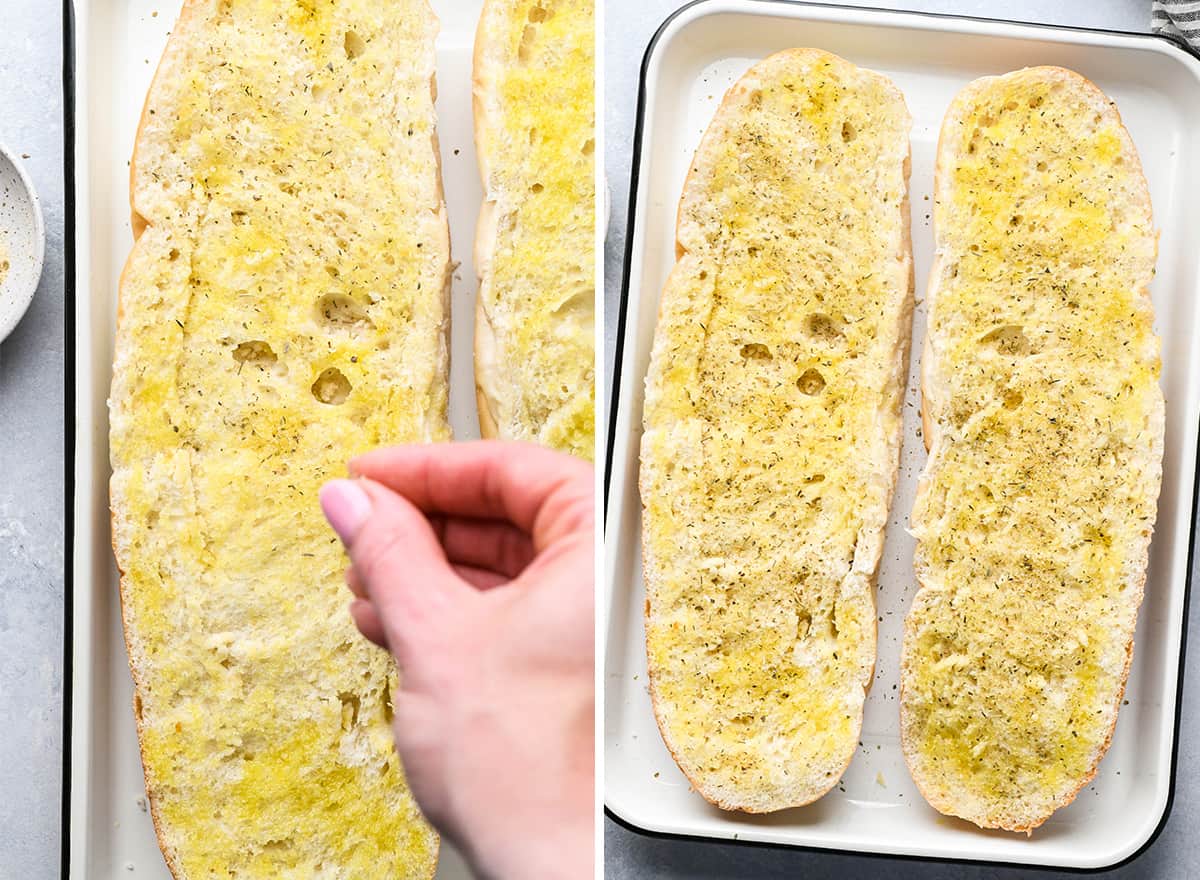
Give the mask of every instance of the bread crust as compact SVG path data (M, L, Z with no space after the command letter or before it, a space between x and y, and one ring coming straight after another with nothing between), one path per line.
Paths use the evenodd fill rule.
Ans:
M119 277L116 298L117 345L120 343L128 276L136 260L137 250L151 223L138 208L136 179L141 169L140 155L153 100L164 82L173 75L189 40L203 28L205 7L212 5L213 0L183 0L181 11L156 67L139 116L129 168L129 198L131 215L132 248ZM141 695L146 687L145 672L138 663L131 639L132 624L129 617L131 578L117 545L116 522L120 500L114 496L110 482L109 514L110 544L118 574L118 596L122 622L122 633L134 688L132 704L140 759L145 775L147 806L157 842L173 880L188 880L177 850L168 841L161 812L160 791L148 772ZM436 128L431 135L437 166L436 190L448 241L449 231L444 209L444 193ZM451 286L451 272L448 263L442 291L443 310L447 315ZM441 838L435 834L433 839L432 864L427 877L432 880L436 873ZM449 355L449 324L447 319L442 332L442 346ZM430 77L431 97L436 101L436 78ZM427 1L422 0L435 26L438 21Z
M200 11L205 0L185 0L179 17L157 66L139 118L129 170L129 194L133 250L137 248L149 224L137 208L135 182L139 167L139 148L142 142L142 133L148 119L152 97L159 88L160 80L169 76L187 36L200 25ZM116 510L118 502L112 495L110 486L110 516L111 544L119 575L119 589L118 594L122 620L122 632L134 687L133 708L140 758L143 768L147 767L144 730L140 695L145 687L142 668L134 660L127 609L129 602L127 598L132 586L116 544ZM157 841L173 880L187 880L174 847L167 842L160 813L159 792L147 773L145 782L148 809ZM135 258L132 252L122 271L117 290L117 327L122 325L126 279Z
M1111 744L1119 707L1125 691L1133 655L1133 629L1126 644L1123 669L1118 689L1108 702L1113 708L1106 734L1094 750L1090 768L1070 791L1055 799L1047 811L1017 818L972 814L948 792L939 789L918 768L917 744L912 722L905 716L906 696L909 682L915 673L914 660L906 648L912 631L911 612L905 623L905 649L902 654L899 696L901 708L901 745L912 779L927 802L941 813L962 818L984 828L1000 829L1029 835L1059 809L1070 804L1095 777L1101 760ZM935 162L935 200L939 201L948 194L951 183L950 164L954 158L946 142L954 126L977 96L998 80L1019 75L1037 76L1085 90L1106 113L1110 111L1124 139L1123 149L1133 158L1133 173L1140 184L1145 212L1150 215L1149 192L1137 154L1116 106L1112 104L1096 84L1072 70L1054 66L1039 66L996 77L983 77L968 84L953 99L940 129ZM921 414L924 444L931 456L918 480L913 510L918 510L928 490L934 449L945 440L940 427L933 419L929 402L939 393L930 373L934 363L932 334L927 332L923 346L921 368ZM1139 562L1137 575L1128 584L1135 612L1143 597L1153 523L1132 551ZM926 300L932 315L942 274L943 252L939 236L937 250L929 275ZM918 568L914 609L923 591L931 587ZM1136 294L1149 305L1150 293L1148 283L1137 288ZM1157 433L1160 457L1163 428L1160 409ZM1154 253L1157 257L1157 240L1155 236Z
M822 789L783 803L760 804L751 802L743 794L731 796L692 769L689 762L680 753L668 729L668 715L659 688L655 665L648 664L648 689L657 724L667 749L695 791L711 804L723 810L761 814L807 805L817 800L835 786L853 759L853 748L847 749L840 771ZM684 212L688 191L694 186L702 172L699 154L721 117L735 112L735 106L758 77L760 68L785 58L827 60L838 66L855 67L843 58L818 49L799 48L781 51L756 64L729 89L715 113L686 177L676 214L675 264L664 287L668 291L677 283L676 276L684 271L683 261L689 253L682 238L685 223ZM911 147L906 136L902 173L905 184L901 206L901 244L897 259L907 264L907 281L903 306L897 318L899 332L889 384L893 396L885 404L881 416L898 413L908 375L914 286L915 281L911 247L910 196L907 184L911 167ZM886 474L888 508L897 481L902 423L897 417L889 439L889 461ZM661 570L648 541L642 541L643 574L648 594L658 589ZM874 674L877 623L873 613L863 638L869 642L872 664L860 683L865 694L869 690ZM874 589L884 543L879 539L870 558L867 585L871 608L874 609ZM638 480L645 516L651 494L644 457ZM877 77L888 85L895 101L904 107L903 95L881 74L854 68L860 72ZM651 603L648 598L644 607L643 619L648 632L651 624ZM860 707L852 738L856 742L862 721L862 711ZM661 325L666 298L659 303L658 317Z

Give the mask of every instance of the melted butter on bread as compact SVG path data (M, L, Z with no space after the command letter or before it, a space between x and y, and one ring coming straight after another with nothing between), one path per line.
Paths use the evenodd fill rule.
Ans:
M793 50L772 56L751 69L726 96L696 155L679 211L678 238L682 253L665 287L646 389L641 481L646 582L648 662L660 730L681 767L702 794L722 807L760 812L808 803L837 783L857 743L865 692L874 662L875 624L872 584L898 461L901 383L906 372L911 298L907 219L908 112L889 80L817 50Z
M476 59L477 141L493 221L480 228L481 319L495 342L494 362L479 365L480 380L501 437L535 441L591 459L594 453L594 278L595 270L594 93L594 0L488 0L481 20Z
M917 573L922 585L906 628L902 707L906 752L919 784L935 806L986 826L1026 830L1039 824L1091 777L1111 733L1123 685L1154 518L1161 469L1162 417L1158 348L1146 286L1152 275L1157 243L1137 154L1114 109L1095 88L1071 72L1043 67L977 82L955 100L943 129L935 219L939 255L932 282L925 406L936 436L913 518Z
M362 0L226 0L187 4L146 105L133 171L133 207L147 223L123 275L112 405L114 547L123 573L122 594L148 790L165 856L177 877L241 876L430 877L436 864L437 840L407 790L389 730L395 673L388 656L362 641L345 612L344 553L320 514L316 494L323 481L342 474L351 455L383 443L448 440L445 330L449 247L434 144L431 81L436 23L424 2L375 3Z

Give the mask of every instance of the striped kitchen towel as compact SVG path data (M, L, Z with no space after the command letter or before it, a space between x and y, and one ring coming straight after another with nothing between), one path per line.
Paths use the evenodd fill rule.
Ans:
M1152 29L1156 32L1166 34L1183 40L1195 51L1200 52L1200 0L1153 0Z

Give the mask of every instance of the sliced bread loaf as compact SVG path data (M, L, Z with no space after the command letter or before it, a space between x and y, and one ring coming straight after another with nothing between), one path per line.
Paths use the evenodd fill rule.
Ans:
M929 453L912 516L919 590L907 619L902 662L901 724L904 753L918 787L936 809L986 827L1029 832L1065 804L1091 779L1109 743L1128 672L1160 482L1164 419L1159 357L1148 290L1157 251L1149 198L1137 153L1114 105L1088 80L1062 68L1042 67L974 81L959 93L946 114L938 149L935 196L937 254L928 290L929 320L923 364L923 409Z
M910 118L900 93L888 79L820 50L796 49L775 54L751 68L726 95L697 151L678 210L677 261L663 292L646 388L641 460L647 646L651 694L663 739L698 792L721 808L765 812L809 803L837 784L855 749L875 656L874 580L898 464L901 398L907 369L913 291L907 193Z
M480 279L476 323L476 383L481 430L484 436L538 442L590 459L594 456L595 371L594 318L595 229L594 22L593 0L486 0L478 28L475 51L475 119L477 152L486 194L479 221L474 262Z
M429 878L435 871L438 843L407 789L390 733L393 663L359 636L345 611L344 554L320 513L316 492L324 480L343 474L350 455L385 442L447 440L448 234L438 167L432 89L436 21L424 0L287 0L188 0L176 26L147 100L131 168L136 240L122 279L111 408L113 534L147 792L162 851L175 878Z

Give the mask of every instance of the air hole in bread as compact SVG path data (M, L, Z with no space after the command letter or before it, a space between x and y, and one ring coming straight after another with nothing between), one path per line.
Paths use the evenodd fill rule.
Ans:
M771 353L767 346L759 343L749 343L742 346L740 352L742 358L748 360L768 360L772 358Z
M247 223L247 212L239 210L235 210L230 213L230 218L234 225L243 226Z
M316 101L323 101L329 93L329 87L325 85L314 85L311 90L311 96Z
M1030 343L1021 326L1015 325L1002 325L991 330L981 338L982 342L993 345L999 353L1012 356L1016 356L1028 354L1031 348Z
M812 313L805 319L805 332L811 337L827 343L834 343L843 338L844 334L837 320L824 313Z
M329 367L321 373L311 387L312 394L319 402L329 405L341 405L347 400L352 389L351 384L340 370L334 367Z
M806 639L810 633L812 621L811 614L802 609L797 612L797 640L802 641Z
M749 106L753 109L756 109L761 107L763 99L763 94L760 89L756 89L750 92L748 99Z
M1016 214L1018 215L1013 215L1010 219L1010 226L1016 227L1020 225L1022 221L1022 215Z
M547 10L540 6L536 5L531 7L527 15L528 21L535 23L544 21L550 16Z
M823 483L825 479L825 475L821 473L813 474L806 478L806 483L811 484Z
M540 183L535 183L531 185L530 190L533 194L538 194L544 191L544 186Z
M180 258L180 252L177 248L173 248L169 251L168 258L172 263Z
M815 396L821 393L825 387L826 383L822 374L814 368L809 368L800 377L797 381L797 386L802 393L809 396Z
M366 50L366 42L355 32L351 30L346 32L344 40L344 47L345 53L348 59L353 60L361 56Z
M531 24L527 24L524 28L518 48L518 60L523 64L528 63L532 55L533 43L536 37L536 27Z
M747 253L749 257L757 257L761 250L757 247L752 246L747 248Z
M143 704L140 695L135 693L133 703L133 707L136 717L141 721L143 710Z
M841 137L843 141L848 143L854 140L857 134L855 126L850 121L844 121L841 130Z
M1018 102L1009 100L1004 106L1004 110L1008 111L1012 111L1018 109Z
M1038 95L1030 98L1027 105L1031 108L1038 108L1043 104L1044 100L1043 96Z
M577 291L567 297L554 307L551 314L557 317L563 317L568 316L590 305L594 299L594 295L581 291Z
M707 270L702 270L698 276L700 280L705 280L708 276Z
M813 169L815 172L819 172L824 169L825 163L823 160L818 158L813 160Z
M383 695L382 710L384 721L390 726L394 717L394 711L392 697L390 689L385 689Z
M1039 161L1036 166L1036 167L1039 172L1043 172L1047 170L1047 163L1043 161Z
M234 360L243 366L248 364L266 370L275 366L279 359L269 344L263 340L250 340L238 344L232 352Z
M538 129L535 127L530 127L528 131L528 141L530 145L536 144L538 137Z
M594 154L595 140L589 138L584 144L581 151L583 155L590 156Z
M365 330L373 326L363 305L349 295L340 293L332 293L321 296L316 303L317 320L333 330Z
M1022 404L1024 399L1022 394L1019 391L1011 390L1005 394L1003 401L1003 408L1010 410L1015 410Z
M361 703L360 698L356 694L348 692L339 692L338 697L341 704L341 725L343 730L349 730L357 724Z

